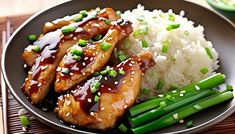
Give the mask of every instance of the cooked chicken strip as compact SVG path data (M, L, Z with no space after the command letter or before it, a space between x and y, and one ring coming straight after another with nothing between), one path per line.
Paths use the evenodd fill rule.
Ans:
M54 81L56 72L56 69L64 55L66 54L67 49L73 45L73 44L77 43L79 39L89 39L97 35L98 34L102 34L106 33L111 24L105 24L104 18L100 19L93 19L89 21L87 21L84 25L84 22L80 23L74 23L70 24L77 27L75 31L75 32L69 34L63 35L61 29L59 29L53 32L50 32L46 34L37 42L34 43L39 44L39 46L43 48L42 52L37 57L34 64L29 72L24 84L22 87L23 92L31 99L32 103L35 104L43 100L43 99L46 95ZM30 56L34 55L34 51L29 51L27 58L28 59L29 58L30 59ZM83 25L83 28L79 27ZM29 60L29 61L33 61L34 60ZM103 14L103 12L100 13Z
M115 125L115 123L124 113L126 109L133 105L140 91L141 75L143 75L144 71L155 64L150 53L146 52L138 56L134 56L121 63L113 68L109 68L109 73L97 76L92 78L88 80L84 83L75 87L69 94L63 95L58 98L58 102L55 111L58 114L59 118L68 123L89 128L103 130L111 128ZM115 76L110 72L116 72Z
M76 43L79 38L85 39L89 39L99 34L105 34L110 26L103 21L103 20L108 19L112 21L116 20L120 17L118 16L117 16L115 11L111 8L105 8L102 10L93 11L88 12L88 16L84 18L79 22L74 22L74 20L72 20L73 16L71 17L72 18L68 17L65 19L60 19L53 22L47 22L44 27L44 35L40 36L38 40L31 45L28 46L23 53L22 56L26 64L27 65L31 67L35 62L35 60L40 54L46 46L56 46L61 40L63 38L67 40L74 39L74 42L70 43L63 43L68 47L63 47L66 48L70 48L72 44ZM62 27L67 25L74 26L79 26L79 27L75 32L79 33L78 37L75 35L63 35L60 28L64 28ZM35 46L39 46L40 50L41 51L36 51L33 49ZM98 16L94 17L94 15L96 12ZM80 33L83 33L83 36L80 36ZM74 38L70 36L74 36L76 38ZM71 19L66 19L69 18Z
M72 48L76 47L77 46L72 47L65 56L58 67L57 70L58 71L56 75L55 90L57 92L62 92L68 90L75 85L81 82L91 75L93 73L100 70L108 61L116 44L121 40L128 36L132 31L131 23L122 19L121 19L109 29L108 32L103 39L99 41L92 44L90 44L85 47L83 47L83 54L80 60L79 61L75 60L72 53L71 52ZM102 50L102 45L110 45L108 49L106 50ZM64 73L65 68L66 70L70 70L66 72L68 73Z

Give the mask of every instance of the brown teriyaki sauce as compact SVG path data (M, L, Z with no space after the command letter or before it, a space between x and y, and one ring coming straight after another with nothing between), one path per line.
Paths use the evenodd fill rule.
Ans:
M39 55L36 59L35 63L32 67L32 71L30 71L28 72L32 74L32 80L31 80L29 88L30 88L28 95L30 96L34 93L37 93L39 89L41 84L44 84L37 81L39 76L40 76L40 73L47 68L46 64L53 64L54 61L59 50L59 45L64 42L64 41L74 39L72 38L77 37L83 39L88 39L92 38L90 34L88 32L84 31L82 27L86 24L92 20L98 20L96 21L102 20L102 21L107 19L108 18L99 17L92 15L87 14L89 15L83 19L81 22L75 22L70 25L76 25L76 29L75 32L68 34L62 34L61 29L47 33L38 40L39 41L34 42L34 45L36 45L40 46L40 49L41 51ZM23 85L21 88L24 93L25 93L25 84L23 84ZM92 60L87 60L90 61Z

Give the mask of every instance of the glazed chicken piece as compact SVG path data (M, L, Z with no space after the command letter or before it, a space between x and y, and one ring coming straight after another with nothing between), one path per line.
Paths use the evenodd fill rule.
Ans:
M29 97L33 104L37 104L43 100L52 85L53 85L56 73L56 69L64 55L65 55L68 48L79 41L79 39L89 39L99 34L104 34L107 32L111 25L106 23L105 21L110 15L106 14L107 18L103 18L104 10L100 11L102 18L100 18L98 12L97 18L90 19L89 14L82 22L76 23L72 23L71 26L76 26L76 30L74 32L67 34L63 34L61 29L55 30L57 31L50 32L41 37L35 44L37 44L43 50L39 53L35 53L34 51L26 51L31 47L26 48L26 50L23 55L25 56L24 58L31 62L30 64L34 63L31 69L28 73L28 77L25 80L25 82L22 87L23 92ZM115 11L112 12L115 14ZM35 59L35 64L34 62Z
M60 43L60 45L64 45L63 48L65 49L69 48L79 40L77 39L89 39L96 36L97 35L101 34L105 34L110 26L109 24L105 23L104 19L105 20L115 21L120 17L118 16L117 16L115 11L111 8L105 8L102 10L92 10L88 12L87 17L84 17L81 21L77 22L74 22L73 18L77 15L71 16L67 16L67 17L50 22L45 23L44 30L44 35L41 35L38 40L31 45L28 46L23 53L22 56L26 65L31 67L35 62L36 59L47 45L53 48L55 47ZM72 35L70 34L64 35L61 30L67 26L68 25L72 27L77 27L76 31ZM93 15L97 13L96 17ZM33 48L38 48L39 49L35 49ZM65 43L61 43L63 41Z
M145 52L138 56L133 56L125 61L122 62L116 66L107 68L105 70L101 71L102 75L96 76L77 86L70 93L63 95L58 98L58 102L55 111L58 114L59 118L68 123L76 125L94 129L104 130L114 127L115 123L124 113L126 109L133 105L140 91L141 75L143 75L144 71L155 64L151 54L149 52Z
M122 40L129 35L132 31L131 23L128 21L121 19L119 20L118 20L116 24L113 24L106 35L105 35L103 39L97 42L92 43L86 46L87 47L80 48L76 45L69 49L68 52L63 59L57 69L56 79L55 86L55 91L58 92L62 92L68 90L74 86L75 85L81 82L87 78L96 71L98 71L107 63L114 48L117 43ZM74 49L82 49L82 55L80 59L76 61L76 54L74 58L74 56L73 51L74 53Z

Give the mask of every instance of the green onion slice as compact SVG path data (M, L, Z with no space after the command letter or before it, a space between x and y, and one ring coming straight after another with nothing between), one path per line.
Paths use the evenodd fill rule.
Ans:
M124 133L127 132L128 128L123 124L122 124L120 125L119 125L118 129Z
M33 42L36 41L37 37L35 34L32 34L28 35L28 40L29 42Z
M111 70L109 73L109 76L116 77L117 73L115 70Z
M141 40L141 43L143 48L147 48L148 46L148 42L145 40Z
M162 51L163 53L167 53L169 49L169 41L165 41L163 42L162 43Z
M27 116L23 115L21 115L20 118L21 123L23 126L24 127L31 125L30 124L28 119Z
M163 80L159 80L159 81L156 87L157 90L161 90L162 89L164 85L164 81Z
M213 59L213 56L210 49L207 47L205 47L205 50L207 54L210 59Z
M169 25L168 25L166 29L169 31L176 29L180 27L180 24L171 24Z
M173 21L175 21L175 16L172 14L168 14L168 20Z
M78 44L80 46L85 47L87 45L88 41L87 40L79 39Z
M76 22L78 22L82 21L83 17L83 15L82 14L78 14L72 19Z
M200 69L200 71L202 74L206 74L209 70L207 67L204 67Z
M40 52L41 49L39 45L33 45L32 48L32 50L36 52Z
M101 42L100 46L101 50L106 51L113 46L112 45L112 44L105 41L104 41L102 42Z

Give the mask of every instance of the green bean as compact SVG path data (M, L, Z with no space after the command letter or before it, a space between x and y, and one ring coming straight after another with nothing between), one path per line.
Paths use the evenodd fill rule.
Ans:
M188 85L176 91L178 92L176 93L169 94L176 98L174 99L177 101L178 101L176 97L180 95L180 91L185 91L186 93L186 95L191 93L196 92L199 90L212 89L217 86L225 82L225 76L223 74L219 73L218 73L200 81L195 84ZM130 116L135 116L139 114L152 109L159 106L162 101L168 100L167 95L166 97L153 99L136 105L135 106L130 108L129 111Z
M133 127L139 126L149 122L162 116L175 110L192 103L196 101L209 96L216 93L216 90L205 90L199 93L192 94L188 96L185 96L181 97L181 100L176 102L171 102L171 104L167 106L163 107L158 107L156 108L139 115L128 119Z
M233 94L231 91L227 91L225 92L219 93L214 95L210 97L208 97L202 100L200 100L187 106L181 108L164 116L159 119L144 125L139 127L133 128L131 129L134 134L141 134L146 133L166 127L176 123L180 120L185 118L191 115L203 110L207 108L223 102L233 98Z

